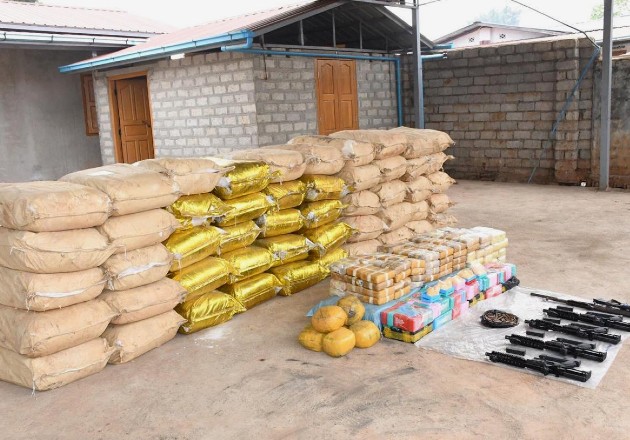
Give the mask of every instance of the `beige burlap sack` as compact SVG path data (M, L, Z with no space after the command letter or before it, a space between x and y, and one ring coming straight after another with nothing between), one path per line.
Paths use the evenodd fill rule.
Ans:
M29 311L0 306L0 347L6 348L29 357L36 357L48 355L69 348L99 337L116 313L104 302L98 299L89 301L58 309L41 312Z
M399 228L392 231L383 234L378 237L378 241L384 245L388 245L402 242L410 240L414 235L413 231L405 226Z
M287 181L297 180L304 174L308 167L304 157L301 152L293 150L282 145L254 149L240 150L230 153L229 157L233 159L262 161L268 164L272 173L276 176L270 180L270 183L279 183Z
M344 217L339 220L347 224L356 231L347 241L348 243L352 243L374 239L381 235L385 229L385 225L379 217L372 215L368 215L364 216Z
M116 350L110 358L108 363L115 364L119 364L128 362L149 351L160 346L174 338L180 325L187 321L174 311L172 310L162 314L143 320L121 325L110 325L102 335Z
M126 290L152 283L165 277L170 269L173 257L163 244L157 244L147 247L138 249L124 253L114 255L108 259L102 266L108 277L107 288L110 290Z
M377 214L380 219L384 222L390 231L397 229L403 226L407 223L413 220L414 211L414 207L411 203L403 202L398 204L390 206L384 209Z
M0 267L0 305L36 311L42 311L61 308L96 298L103 290L107 280L102 268L95 268L74 272L50 274L39 274Z
M450 214L444 213L433 213L429 212L428 221L431 222L432 226L436 228L451 226L455 226L458 222L457 218Z
M408 159L416 158L443 151L454 144L454 142L447 133L435 130L427 129L417 129L405 127L398 127L390 130L390 132L404 135L406 139L407 147L403 155Z
M164 278L153 283L131 289L120 291L116 291L106 290L99 298L107 303L117 314L111 321L112 324L125 324L149 318L166 312L173 309L176 305L182 302L186 294L186 290L176 281L169 278Z
M407 185L403 182L399 180L395 180L378 185L373 191L379 198L382 207L384 208L403 202L407 194Z
M329 136L336 138L350 139L372 143L375 149L375 159L384 159L389 157L401 155L407 149L407 137L401 134L389 131L372 129L373 130L347 130L334 133Z
M342 203L347 206L342 215L349 216L373 215L377 213L381 207L379 196L371 191L365 190L353 193L346 196L342 199Z
M347 252L349 256L368 255L373 254L378 252L378 248L381 244L380 240L374 239L368 240L354 243L350 243L344 244L341 248Z
M345 161L342 154L337 148L330 146L324 146L318 145L294 143L283 145L282 148L298 152L303 155L306 166L304 174L315 175L333 175L337 173L343 168ZM271 147L263 147L264 150ZM274 148L280 148L279 146Z
M418 221L412 221L406 224L407 229L408 228L416 235L424 234L433 230L432 224L427 220L422 220Z
M93 188L68 182L48 181L12 183L0 183L0 226L13 229L40 232L46 231L50 232L86 228L97 226L101 224L107 219L111 209L111 203L106 194Z
M388 158L374 161L373 164L379 167L381 175L381 183L382 183L398 179L406 173L407 169L407 160L401 156L393 156Z
M448 208L452 206L453 204L450 199L446 194L441 194L437 193L439 194L434 194L430 196L428 200L429 208L432 213L439 214L445 212Z
M343 167L343 169L335 175L343 180L354 192L371 189L380 183L381 175L378 166L372 164L360 166L353 166L348 164Z
M127 164L118 163L71 173L61 178L60 181L72 182L93 187L107 194L112 202L112 215L117 216L146 211L152 209L166 207L178 199L181 194L178 184L170 177L148 169Z
M109 243L95 228L90 228L68 231L46 232L34 232L13 230L0 227L0 265L12 269L38 273L55 273L79 271L96 267L103 263L117 249Z
M414 159L407 160L407 171L401 178L401 180L408 182L417 180L420 176L431 174L441 170L445 161L454 158L441 152Z
M412 217L412 221L419 221L424 220L428 217L429 211L429 203L426 201L422 201L420 202L412 203L412 209L413 213Z
M420 202L429 198L433 192L434 185L427 177L421 176L414 180L406 183L407 187L407 193L404 201L411 202Z
M54 389L99 372L105 367L114 349L110 347L105 339L97 338L70 348L49 355L36 358L30 358L4 348L0 348L0 380L16 384L33 390L42 391Z
M304 144L316 146L326 146L333 147L341 152L344 160L351 163L354 166L366 165L370 163L374 160L375 156L374 146L368 142L363 142L351 139L334 138L329 136L313 135L302 135L291 139L287 144Z
M456 181L450 177L447 173L439 171L426 176L433 184L432 191L435 193L443 193L447 191Z
M219 180L229 169L224 167L220 166L210 159L204 158L158 158L145 160L134 163L134 166L136 166L154 171L170 177L177 184L182 195L203 194L211 192L215 187Z
M180 227L179 221L170 213L163 209L155 209L153 210L109 218L105 223L97 228L109 241L117 247L115 253L125 252L153 245L161 242L167 239L174 231Z

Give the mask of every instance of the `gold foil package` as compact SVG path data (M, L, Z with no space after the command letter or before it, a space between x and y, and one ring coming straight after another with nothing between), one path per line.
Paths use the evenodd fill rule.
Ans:
M272 267L291 262L302 260L307 258L310 250L316 246L307 238L301 235L291 234L284 235L256 240L255 245L265 249L272 253L274 261Z
M270 237L287 234L300 230L304 225L304 219L301 213L298 209L288 208L278 211L268 212L259 217L255 220L257 225L261 228L261 236L266 237Z
M245 221L252 220L264 214L273 204L269 197L259 192L232 199L225 202L232 209L215 221L218 226L232 226Z
M245 278L264 272L270 268L274 261L272 253L266 249L255 246L238 249L227 253L221 256L235 269L229 282L237 282Z
M261 229L252 220L221 228L225 232L221 237L219 248L217 253L220 255L238 249L251 245L261 233Z
M283 286L279 294L285 296L289 296L314 285L326 278L329 273L327 269L318 262L304 261L285 264L271 269L270 272L275 275Z
M300 209L301 213L304 218L304 226L309 229L316 228L332 222L338 219L346 206L340 200L321 200L323 201L312 202L302 205Z
M185 300L190 300L199 297L216 289L229 282L234 272L234 268L224 259L213 257L208 257L181 270L172 275L171 278L179 283L185 288L188 293Z
M259 161L227 161L219 159L212 159L221 165L233 166L234 168L225 174L218 182L213 192L222 199L227 200L258 192L265 188L269 183L273 175L270 171L270 167L265 162Z
M233 208L227 205L220 199L216 196L210 193L204 194L196 194L181 197L166 209L180 219L190 219L191 225L200 224L207 220L223 216Z
M241 281L223 286L220 290L228 294L233 297L238 301L248 310L255 306L276 296L283 286L274 274L264 273L253 276Z
M274 184L269 184L266 188L262 190L263 193L272 197L274 204L273 210L280 210L297 207L302 204L306 195L306 184L300 180Z
M220 243L221 238L224 233L221 229L211 226L198 226L187 229L179 230L172 234L164 243L167 249L173 254L174 258L170 270L173 272L182 269L207 257L216 253Z
M307 190L305 200L311 202L323 200L338 200L349 194L350 188L345 184L344 180L338 177L323 175L304 175L300 180L306 184Z
M341 248L338 248L328 253L320 259L318 260L321 265L327 268L331 265L340 260L348 257L349 256L347 251ZM309 256L309 260L313 261L317 261L313 256Z
M318 227L318 228L308 230L303 234L317 246L311 251L313 255L319 258L323 257L329 252L338 248L345 243L348 238L355 232L348 224L342 222L338 222Z
M244 306L233 297L225 293L212 291L205 294L186 301L175 308L175 311L187 320L180 328L179 333L190 334L209 327L218 325L231 319L234 315L245 311Z

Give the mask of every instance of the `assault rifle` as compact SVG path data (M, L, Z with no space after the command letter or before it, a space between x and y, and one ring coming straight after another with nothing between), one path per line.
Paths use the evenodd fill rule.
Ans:
M608 328L604 327L599 327L582 324L572 323L567 325L563 325L543 320L534 319L525 321L529 326L536 329L549 331L551 330L591 340L597 340L613 344L618 344L621 339L621 335L608 333Z
M557 377L563 377L582 382L586 382L591 376L591 371L577 369L575 361L549 357L541 358L528 358L495 351L485 353L491 362L507 364L519 368L528 369L542 373L545 376L551 374Z
M520 335L513 334L504 336L511 344L542 350L552 351L564 355L569 355L586 359L602 362L606 359L607 353L595 350L595 344L581 342L569 339L559 338L547 341Z
M630 331L630 323L622 320L622 316L605 314L596 312L577 313L572 311L574 309L563 307L557 307L542 310L544 313L551 317L559 318L574 321L579 321L598 326L603 326L627 332Z
M607 301L599 299L594 299L592 303L584 301L566 300L547 295L531 292L531 296L539 297L551 301L565 304L569 306L599 312L630 317L630 305L621 303L613 299L614 300Z

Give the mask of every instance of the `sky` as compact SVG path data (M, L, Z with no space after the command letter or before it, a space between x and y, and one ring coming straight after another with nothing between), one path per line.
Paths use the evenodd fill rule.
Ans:
M166 1L144 0L40 0L41 3L57 4L112 9L121 9L178 27L185 27L258 10L271 8L282 5L296 3L296 0L233 0L229 1L209 0L188 0ZM502 9L507 5L522 12L520 16L520 26L553 29L557 29L560 25L540 15L528 10L509 0L441 0L421 6L420 32L432 40L472 23L480 15L495 8ZM521 2L540 10L563 21L573 24L588 21L594 5L602 4L603 0L522 0ZM395 8L403 18L410 17L410 11ZM432 0L420 0L426 4Z

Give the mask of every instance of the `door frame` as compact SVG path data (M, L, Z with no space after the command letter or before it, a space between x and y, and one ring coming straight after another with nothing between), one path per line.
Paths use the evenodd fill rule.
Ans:
M358 130L359 128L359 121L360 119L359 114L360 110L359 106L358 89L357 68L357 64L356 59L348 58L329 58L325 56L315 58L314 68L315 70L315 91L316 113L317 111L316 117L318 125L317 128L318 135L320 131L319 120L320 120L319 95L320 84L318 62L323 60L332 61L351 61L354 65L354 89L356 101L356 113L354 117L354 122Z
M147 70L107 76L108 84L108 96L110 107L110 118L112 126L112 137L114 141L114 156L117 163L122 163L123 159L122 144L121 140L118 101L115 91L116 87L116 82L120 80L141 77L145 77L147 84L147 96L149 107L149 114L151 122L151 135L153 139L153 146L155 140L153 131L154 123L152 111L152 106L151 97L149 91L148 70Z

